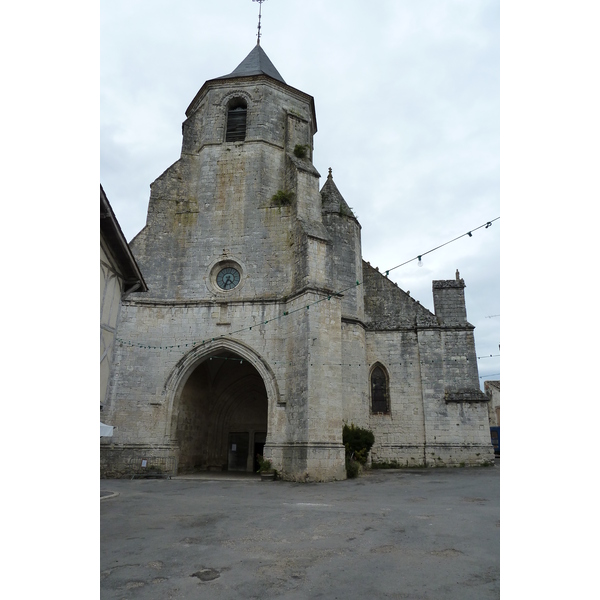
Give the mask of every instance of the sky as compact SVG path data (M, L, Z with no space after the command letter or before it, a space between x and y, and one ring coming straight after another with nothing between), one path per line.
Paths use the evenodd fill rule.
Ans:
M391 269L389 277L433 312L431 280L454 279L457 268L465 282L468 321L474 325L480 380L500 378L500 226L500 101L500 17L498 0L380 0L368 3L357 0L267 0L262 4L261 46L287 83L315 97L318 132L314 138L314 163L324 184L330 166L337 186L361 223L363 258L384 272ZM145 224L150 184L180 157L183 113L205 80L231 73L256 44L259 4L250 0L177 0L102 0L100 4L100 180L129 242ZM493 223L430 253L433 249L489 222ZM423 267L416 262L394 268L423 254Z

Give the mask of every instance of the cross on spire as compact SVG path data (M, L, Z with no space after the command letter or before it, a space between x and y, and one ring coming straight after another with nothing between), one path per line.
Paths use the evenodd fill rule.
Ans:
M251 0L254 2L258 2L259 4L259 13L258 26L257 41L257 45L260 45L260 40L261 34L260 29L261 31L261 15L262 3L266 0Z

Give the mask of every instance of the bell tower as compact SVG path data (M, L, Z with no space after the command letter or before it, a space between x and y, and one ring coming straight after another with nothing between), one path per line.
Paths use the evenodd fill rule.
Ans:
M258 43L232 73L205 82L188 107L184 123L181 157L152 184L147 226L133 242L136 254L152 282L154 293L163 298L201 299L220 293L213 262L234 268L230 263L239 262L240 287L230 288L230 297L257 297L282 298L310 284L325 288L328 280L324 259L328 235L322 223L318 173L312 163L313 137L317 130L314 101L311 96L288 85ZM170 266L165 274L164 261L154 270L151 257L161 253ZM264 266L269 268L269 276L265 277Z
M263 452L289 478L345 479L344 452L342 442L341 299L335 295L331 256L331 235L323 222L319 175L312 163L314 134L318 131L313 97L287 84L258 42L244 60L229 74L206 81L188 107L182 128L183 138L180 158L152 184L146 226L130 244L150 289L143 298L174 306L207 306L206 314L197 323L196 342L228 336L254 348L276 374L278 397L269 399L269 430Z

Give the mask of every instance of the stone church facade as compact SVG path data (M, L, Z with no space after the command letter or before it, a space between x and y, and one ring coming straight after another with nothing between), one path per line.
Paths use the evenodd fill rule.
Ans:
M312 163L313 137L317 130L314 98L286 83L258 44L231 74L205 82L186 111L181 157L152 184L146 224L129 245L149 287L147 293L133 293L122 303L111 382L102 415L105 422L116 427L113 437L101 443L101 474L114 477L135 471L140 456L170 458L181 472L196 470L254 470L257 453L266 456L285 479L323 481L346 478L342 429L344 422L366 427L375 432L372 461L431 466L480 464L493 460L486 396L480 392L473 329L467 320L462 279L457 272L454 279L433 282L434 315L362 259L360 225L329 174L319 190L319 174Z

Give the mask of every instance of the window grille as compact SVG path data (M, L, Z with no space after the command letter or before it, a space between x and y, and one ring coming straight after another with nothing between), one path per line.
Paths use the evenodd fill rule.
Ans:
M229 106L227 119L226 142L244 141L246 136L246 123L247 109L246 105L243 101L239 99Z

